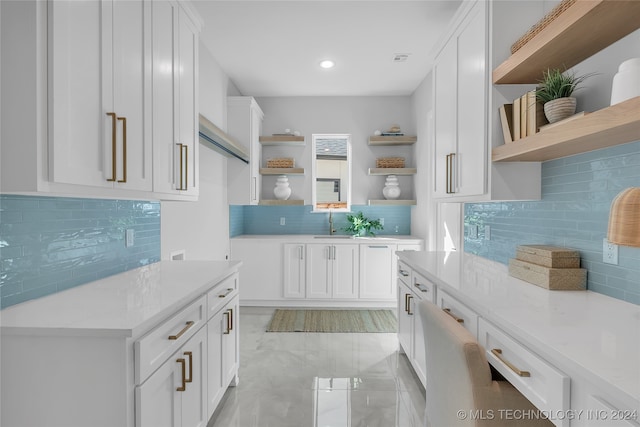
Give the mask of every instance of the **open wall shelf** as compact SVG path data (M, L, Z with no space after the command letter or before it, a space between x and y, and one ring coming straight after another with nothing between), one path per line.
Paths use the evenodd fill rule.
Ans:
M260 136L259 139L260 144L264 145L285 146L305 146L305 137L303 136L283 135L279 136Z
M304 175L305 171L304 168L260 168L259 172L261 176L262 175Z
M416 168L369 168L368 173L370 175L414 175L418 172Z
M640 96L600 110L522 139L515 142L495 147L492 152L492 161L497 162L532 161L545 161L640 140Z
M381 199L373 200L373 199L368 201L368 205L373 206L394 206L407 205L411 206L412 205L416 205L416 200L391 200Z
M640 28L640 1L634 0L611 1L607 0L591 0L587 1L577 1L557 17L552 22L493 71L493 84L534 84L541 80L543 72L549 68L570 68L598 52L618 40Z
M268 206L285 206L304 205L304 200L289 200L267 199L262 199L264 200L260 200L259 205Z
M412 145L417 142L417 136L370 136L369 138L368 145L387 146Z

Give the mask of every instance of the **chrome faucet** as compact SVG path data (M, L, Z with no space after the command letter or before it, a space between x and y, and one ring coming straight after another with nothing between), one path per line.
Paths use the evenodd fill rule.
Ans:
M334 234L336 230L333 227L333 221L332 212L330 209L329 218L329 234L332 235Z

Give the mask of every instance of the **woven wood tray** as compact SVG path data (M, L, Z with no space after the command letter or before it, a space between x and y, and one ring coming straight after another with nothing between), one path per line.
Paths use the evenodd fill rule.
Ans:
M574 4L576 0L564 0L559 4L546 15L527 32L514 43L511 47L511 53L513 54L544 29L555 19L572 5Z
M291 168L295 167L295 162L293 158L273 158L271 159L267 159L266 163L266 167L269 168Z
M383 158L376 158L376 168L405 168L405 158L401 157L387 157Z
M582 290L586 289L586 270L578 268L550 268L512 258L509 262L509 273L510 275L549 290Z
M575 250L560 247L544 245L521 245L517 247L516 259L543 266L553 268L580 268L580 253Z

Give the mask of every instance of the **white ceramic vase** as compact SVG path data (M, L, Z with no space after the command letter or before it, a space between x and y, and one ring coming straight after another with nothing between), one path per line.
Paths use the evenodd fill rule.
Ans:
M544 109L545 115L550 123L554 123L569 117L575 114L576 108L576 98L570 97L563 97L565 98L560 98L549 101L544 104Z
M619 69L612 82L611 105L613 105L640 95L640 58L632 58L621 63Z
M287 200L290 196L292 191L289 185L288 178L286 175L282 175L277 178L276 183L274 190L274 194L277 200Z
M385 186L383 189L383 196L388 200L394 200L399 198L401 194L401 190L399 186L398 178L394 175L388 175L385 182Z

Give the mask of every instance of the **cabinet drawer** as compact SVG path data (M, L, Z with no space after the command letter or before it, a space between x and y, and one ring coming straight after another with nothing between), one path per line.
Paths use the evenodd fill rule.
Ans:
M478 336L478 315L462 303L445 292L438 289L437 297L438 305L445 311L453 317L476 337Z
M513 385L539 409L554 414L565 412L570 409L570 378L550 364L533 353L486 320L479 319L479 342L484 346L488 361ZM569 425L569 419L552 419L555 425L564 427Z
M207 297L207 301L208 311L207 320L211 319L220 309L238 293L238 288L239 274L235 273L224 280L208 292Z
M589 398L585 417L588 421L588 427L640 427L640 416L638 407L633 409L629 408L622 409L624 406L614 405L599 397L591 395Z
M411 282L412 269L405 263L402 261L398 261L398 279L408 286L410 286Z
M413 285L412 288L414 292L420 300L426 300L435 303L436 299L436 288L434 284L416 272L412 272L412 281Z
M135 384L140 384L191 337L206 323L206 295L198 299L158 326L135 343L134 347L135 353Z

